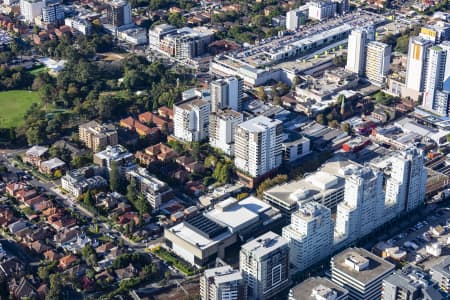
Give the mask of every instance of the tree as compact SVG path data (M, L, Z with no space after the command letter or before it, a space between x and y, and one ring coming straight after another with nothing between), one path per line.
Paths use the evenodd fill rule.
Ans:
M265 92L264 87L261 86L256 88L256 94L257 98L263 101L266 101L267 99L267 94Z
M55 171L53 175L55 178L61 178L62 176L62 171L59 169L55 170Z
M351 128L349 123L345 122L343 123L341 123L341 129L342 131L347 133L350 134L350 132Z
M171 272L170 271L166 271L164 274L164 277L166 281L169 281L171 277Z
M94 200L90 191L87 191L84 195L83 199L83 203L87 206L92 207L95 205Z
M121 189L121 179L120 170L117 162L116 161L112 161L111 164L109 174L110 187L111 191L120 191Z
M148 202L142 194L139 194L136 201L136 208L141 216L146 213L149 213L150 209L149 203Z
M58 274L51 274L50 277L50 288L45 298L47 300L57 300L61 299L61 290L62 288L60 275Z
M137 186L137 185L136 181L134 177L132 177L129 184L128 183L127 189L127 193L126 195L128 200L133 203L136 200L137 196L136 190Z
M325 125L325 119L323 114L318 114L316 117L316 122L322 125Z
M271 178L267 179L260 184L257 189L257 196L261 198L264 192L265 191L271 187L281 183L286 182L288 178L287 175L281 174L282 175L278 175L273 178Z

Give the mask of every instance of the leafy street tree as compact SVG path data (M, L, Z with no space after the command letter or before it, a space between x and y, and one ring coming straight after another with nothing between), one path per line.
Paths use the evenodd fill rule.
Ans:
M110 187L111 191L120 191L121 189L121 179L120 170L118 165L117 162L113 161L111 163L109 174Z
M135 201L137 197L136 189L137 187L136 181L134 177L132 177L129 184L128 183L127 189L127 193L126 195L128 200L131 202Z

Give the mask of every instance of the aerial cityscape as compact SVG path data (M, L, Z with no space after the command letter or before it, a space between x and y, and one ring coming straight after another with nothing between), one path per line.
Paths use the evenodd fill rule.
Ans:
M0 0L0 300L116 299L181 300L450 300L450 2L446 0L230 0Z

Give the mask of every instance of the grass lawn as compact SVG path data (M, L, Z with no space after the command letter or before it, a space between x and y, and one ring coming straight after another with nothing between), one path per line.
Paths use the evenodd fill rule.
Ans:
M28 72L31 74L37 76L39 73L48 72L48 71L47 67L43 66L39 66L41 67L34 68Z
M18 127L23 124L24 120L23 119L25 113L30 106L34 103L39 103L40 101L39 96L37 92L26 91L22 90L13 90L11 91L0 92L0 128L5 128Z

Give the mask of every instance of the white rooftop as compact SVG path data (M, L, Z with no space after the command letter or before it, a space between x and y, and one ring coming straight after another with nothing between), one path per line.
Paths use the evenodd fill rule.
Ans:
M252 196L238 202L234 197L230 197L216 205L214 209L206 213L206 217L211 219L230 228L231 232L235 232L259 221L259 214L271 209L271 206L260 200Z
M211 239L208 238L202 235L185 225L185 221L181 223L176 225L170 228L169 230L180 238L202 250L210 247L216 244L221 242L232 234L228 231L225 232Z
M281 124L281 121L269 118L261 115L240 124L238 126L250 132L264 132L269 128L271 128Z
M36 145L30 148L30 149L26 151L26 155L31 156L37 156L39 157L45 154L48 150L48 148L46 147Z
M245 244L241 246L241 251L251 252L255 258L261 258L270 253L282 247L288 247L288 241L271 231L266 233Z

